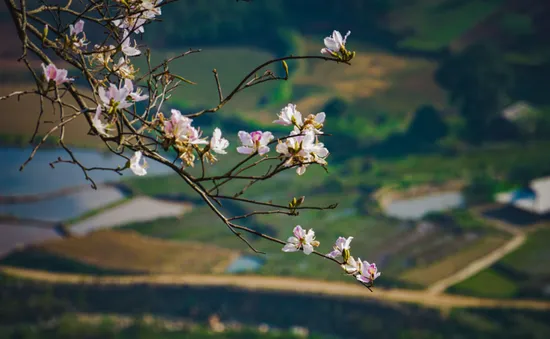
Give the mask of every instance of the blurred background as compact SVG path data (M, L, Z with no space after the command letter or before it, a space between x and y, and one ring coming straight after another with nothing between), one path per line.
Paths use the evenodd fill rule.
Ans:
M286 238L296 223L314 229L326 252L338 236L354 236L352 253L377 264L382 273L372 294L343 275L338 267L318 258L282 253L279 246L252 237L251 243L267 255L253 255L171 170L153 164L145 178L99 171L90 173L99 186L93 191L78 167L67 164L48 165L64 154L53 138L20 173L19 169L39 139L29 142L37 121L39 100L35 97L0 101L0 338L369 338L550 338L550 87L549 0L255 0L251 2L182 0L163 8L162 23L149 24L140 43L150 46L156 63L193 47L204 50L173 63L172 71L199 84L181 87L167 107L192 112L217 105L217 93L211 69L218 69L224 93L230 91L251 68L273 58L289 55L319 55L324 38L334 30L351 31L346 47L358 53L351 66L313 60L289 61L290 81L269 82L241 93L221 111L195 120L208 136L217 125L235 146L238 130L269 130L282 137L289 129L271 124L281 108L292 101L303 114L327 112L325 130L333 136L323 139L330 151L328 174L313 166L300 178L291 170L248 190L246 198L285 203L304 194L308 205L340 204L336 210L302 212L298 217L256 216L243 224L279 238ZM24 65L16 61L22 50L4 3L0 5L1 46L0 51L0 96L34 86ZM88 134L85 119L72 123L66 139L83 165L114 166L125 165ZM237 216L251 211L251 206L225 203L224 210ZM39 135L48 131L47 111ZM137 58L136 63L145 69L145 59ZM236 159L234 149L226 159Z

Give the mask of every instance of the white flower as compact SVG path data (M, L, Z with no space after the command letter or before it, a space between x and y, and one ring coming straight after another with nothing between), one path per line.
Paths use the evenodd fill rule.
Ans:
M134 46L131 45L131 39L129 36L129 32L126 30L124 30L123 35L123 40L121 45L121 49L123 53L127 56L137 56L141 54L141 52L137 47L135 40L134 41Z
M101 65L107 66L112 60L111 56L115 53L115 46L111 45L107 46L103 46L99 45L95 44L97 45L94 45L94 51L91 56L91 60L96 62ZM124 58L120 58L123 60L124 62ZM119 62L120 64L120 59ZM116 72L116 67L115 70Z
M109 109L123 109L131 106L133 104L129 102L128 103L127 98L129 94L128 88L124 87L118 89L114 84L110 84L108 92L104 87L99 87L98 92L100 98L103 102L105 107Z
M267 145L274 137L271 132L266 131L266 132L259 131L255 131L250 133L243 131L239 131L238 134L240 140L243 146L238 147L237 151L242 154L251 154L257 151L260 156L268 153L270 149Z
M108 131L113 129L111 128L110 128L108 124L102 122L100 118L102 111L102 106L97 106L95 114L92 118L92 124L96 130L98 134L102 135L103 136L108 137L112 136L108 133Z
M158 7L163 0L142 0L141 7L147 11L143 13L143 17L150 19L154 18L156 16L161 15L161 9L162 8Z
M312 130L317 134L324 134L321 130L323 127L326 118L326 114L323 112L321 112L314 115L315 114L310 114L305 120L303 129L306 130Z
M278 116L279 119L272 122L274 123L286 126L290 125L294 125L300 128L303 124L302 117L301 113L295 109L297 105L289 104L283 108L280 112Z
M349 274L355 274L359 272L360 272L362 263L359 257L357 261L351 256L346 260L348 261L340 266Z
M306 232L299 224L293 230L294 236L288 238L287 243L282 249L282 251L287 252L295 252L302 248L303 253L307 255L311 254L315 247L319 246L319 242L315 240L315 232L311 229Z
M210 141L210 149L219 154L228 154L225 150L229 145L228 139L222 138L222 133L220 129L219 128L215 128L212 137Z
M317 142L315 132L309 128L304 131L305 135L299 135L300 131L298 129L294 129L289 135L295 135L294 137L286 138L283 142L279 142L276 148L276 151L288 159L283 165L287 167L298 166L296 170L297 174L301 175L305 173L307 166L312 163L317 163L325 166L327 163L325 159L329 153L322 143Z
M328 148L325 148L323 143L317 142L315 134L313 131L307 131L305 136L302 142L302 151L306 153L306 157L308 156L312 157L310 161L315 162L322 165L326 165L327 163L325 159L329 154Z
M356 274L356 279L361 282L367 284L372 284L375 279L379 277L381 273L377 271L377 268L375 263L370 264L369 262L365 261L363 261L360 266L359 274L357 276Z
M137 88L135 92L134 91L134 87L132 81L129 79L125 79L124 83L124 87L128 89L129 95L131 99L135 102L137 102L145 100L149 98L149 96L145 94L141 96L141 88Z
M140 160L142 159L142 152L140 151L136 151L130 160L130 168L135 175L142 176L146 175L147 173L146 168L147 170L148 165L145 159L146 158L143 158L143 162L144 163L140 164Z
M131 15L133 16L127 16L123 19L121 20L113 20L112 23L115 26L121 29L123 29L139 34L144 32L144 26L146 22L146 18L141 18L136 15Z
M113 66L114 71L119 77L127 79L133 79L134 77L135 72L136 72L130 62L124 57L120 57L119 60L116 65Z
M333 251L327 254L328 257L335 258L341 256L343 256L345 262L349 257L350 244L353 238L354 237L348 237L347 239L343 237L339 237L336 241L334 246L333 247Z
M51 63L46 67L43 63L42 66L44 73L45 78L48 83L54 83L58 86L64 83L71 82L75 80L72 78L67 78L68 72L67 70L63 69L59 69L52 63Z
M340 51L345 48L346 41L351 32L349 30L343 39L341 33L338 31L334 30L332 36L324 38L324 43L326 47L321 50L321 53L325 54L334 55L338 53Z

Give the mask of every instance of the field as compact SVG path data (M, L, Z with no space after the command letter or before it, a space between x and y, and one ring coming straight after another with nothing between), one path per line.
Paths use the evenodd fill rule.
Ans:
M477 296L498 297L510 298L515 297L547 297L543 291L550 276L550 271L547 263L550 256L550 251L548 245L550 238L550 229L546 228L542 228L529 234L527 240L523 246L506 256L499 262L486 270L453 287L452 292Z
M48 242L14 253L2 260L3 264L17 263L22 266L32 267L33 263L40 262L40 253L49 258L52 266L57 258L64 262L69 261L75 262L75 266L81 264L108 272L145 273L218 273L223 272L227 264L238 256L238 252L214 246L210 244L199 244L191 242L179 242L150 238L131 231L96 231L84 237L62 239Z
M171 72L196 83L196 85L192 85L183 83L173 94L171 101L166 104L169 108L170 102L177 107L183 108L188 107L209 108L216 106L219 102L215 79L212 70L216 69L219 75L222 91L226 95L250 72L257 66L267 61L275 58L275 56L265 51L253 48L235 47L222 47L218 48L205 48L199 53L191 54L170 64ZM255 108L261 96L272 91L277 87L276 82L270 82L248 89L239 94L226 105L219 114L226 114L230 112L247 110ZM155 50L151 57L151 64L154 66L185 51L167 50ZM135 61L142 72L148 70L144 58L140 57Z
M35 129L40 110L40 104L39 97L35 95L22 96L19 102L16 96L0 102L0 136L4 141L12 143L20 139L23 145L27 144ZM87 134L90 128L84 116L79 116L73 121L67 124L65 132L65 140L68 144L89 147L95 147L103 144L98 138ZM59 118L59 112L54 112L52 104L48 102L44 102L44 112L41 120L42 122L37 134L39 138L47 133L54 125L47 121L54 121ZM35 89L34 83L26 82L27 83L0 84L0 97L16 91ZM72 105L77 104L67 94L66 102ZM53 140L59 137L59 131L55 131L52 135ZM83 93L89 95L89 91L83 90ZM72 113L67 111L66 114Z
M550 260L550 249L549 245L550 241L550 229L546 228L543 228L529 234L526 243L516 251L503 258L502 263L504 265L514 269L521 273L531 275L538 275L542 276L546 275L550 275L550 266L545 264Z
M425 286L451 275L473 261L489 253L493 250L499 247L505 243L507 239L501 236L488 236L480 239L469 246L449 256L445 257L431 265L425 267L419 266L405 272L400 277L406 281L419 284Z
M341 169L346 171L346 181L352 183L378 186L382 187L389 186L401 186L405 188L417 185L434 183L441 184L450 180L467 179L473 174L481 171L492 172L498 177L506 176L515 167L519 164L530 167L536 172L543 174L550 164L548 158L541 156L541 152L549 147L549 143L544 141L521 144L501 144L489 145L484 147L465 149L449 155L437 154L415 155L382 158L370 161L371 169L365 173L359 170L349 173L344 164ZM365 163L366 159L348 159L348 163L359 161Z
M441 49L446 47L454 40L458 38L498 9L502 2L498 0L490 0L481 2L444 0L423 0L412 2L392 12L389 19L391 29L395 32L399 32L408 37L399 42L400 47L418 50L432 51Z

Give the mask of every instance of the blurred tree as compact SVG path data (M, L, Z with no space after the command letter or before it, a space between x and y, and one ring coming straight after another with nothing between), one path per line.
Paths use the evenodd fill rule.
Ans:
M435 75L436 81L450 93L450 102L458 106L461 114L465 120L465 139L473 143L480 143L486 138L489 124L499 113L508 100L508 94L513 84L513 75L511 67L506 62L501 52L495 47L488 44L470 46L460 53L450 56L442 62Z
M321 111L326 112L330 112L331 117L341 117L343 114L348 108L348 104L343 99L339 98L334 98L330 100L329 100L324 106Z
M425 105L417 109L411 122L408 127L407 134L414 142L431 144L448 134L448 128L445 122L441 117L440 113L432 105Z

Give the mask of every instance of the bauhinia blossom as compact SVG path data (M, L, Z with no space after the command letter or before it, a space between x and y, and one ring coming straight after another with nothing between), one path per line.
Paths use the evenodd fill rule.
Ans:
M143 14L143 17L150 19L152 19L156 16L161 15L161 7L158 7L163 0L142 0L141 5L142 8L146 10Z
M333 247L333 251L327 254L328 257L335 258L342 256L345 262L347 262L349 257L350 257L350 244L353 238L354 237L348 237L347 239L343 237L339 237L336 241L334 246Z
M237 151L242 154L251 154L257 151L259 155L263 155L269 152L270 149L267 145L274 137L271 132L267 131L265 132L259 131L255 131L250 133L243 131L239 131L238 134L240 140L243 146L238 147Z
M70 33L71 36L76 36L83 32L84 24L85 22L81 19L74 24L76 25L69 25Z
M136 151L130 160L130 168L135 175L142 176L146 175L147 173L148 164L143 156L141 151ZM141 163L141 158L143 158L143 162Z
M290 135L295 135L296 136L287 138L283 141L280 141L275 150L287 159L283 165L287 167L298 166L296 171L298 175L304 174L308 165L312 163L317 163L325 166L327 163L325 159L329 153L322 143L318 142L314 130L305 130L305 135L299 135L300 131L295 129Z
M305 136L302 142L302 151L306 153L306 158L311 162L315 162L321 165L326 165L327 163L325 159L329 154L328 148L325 148L323 143L318 142L317 138L313 131L307 131Z
M94 115L92 118L92 124L93 126L96 130L98 134L106 137L110 137L111 135L107 132L112 129L109 125L101 121L102 106L98 106Z
M120 57L119 60L116 65L114 65L113 69L116 74L120 77L126 79L134 79L134 74L135 76L136 71L131 63L124 57Z
M191 125L193 119L183 116L179 110L173 109L171 111L171 116L170 120L164 121L164 130L166 134L169 138L173 138L177 141L184 142L191 144L209 144L205 139L201 139L202 132L198 129L192 126Z
M359 257L357 261L356 261L353 256L351 256L340 266L349 274L356 274L360 272L362 263Z
M127 95L135 102L137 102L145 100L149 98L149 96L145 94L141 95L141 88L138 87L134 93L134 87L132 81L129 79L125 79L124 83L124 87L128 89L129 94Z
M302 118L302 114L296 109L296 105L290 103L282 109L279 114L277 120L272 122L278 124L285 126L293 125L301 129L303 123Z
M307 255L312 254L314 247L318 247L320 243L315 240L315 232L311 229L306 232L299 224L293 230L294 236L289 237L286 245L282 249L282 251L287 252L295 252L302 249L303 253Z
M137 34L145 32L144 31L144 26L147 20L144 18L139 17L136 15L130 15L132 16L127 16L123 19L121 20L117 19L112 21L112 24L117 27L121 29L124 29L133 32Z
M96 63L105 67L107 67L110 62L112 62L112 56L116 51L115 46L111 45L108 46L94 45L94 51L91 56L90 61ZM124 62L124 58L120 58L123 60ZM119 62L120 64L120 59ZM116 67L115 70L116 72Z
M311 130L315 132L315 134L322 134L324 133L320 130L323 128L326 117L326 115L324 112L320 112L316 114L312 114L308 115L304 121L304 124L302 130Z
M377 271L377 268L375 263L370 264L369 262L365 261L363 261L360 265L360 267L359 274L356 275L356 279L361 282L367 284L372 284L376 278L378 278L381 274L381 273Z
M221 154L226 154L228 153L224 150L229 146L229 142L226 138L222 138L222 133L220 129L216 127L211 138L210 143L210 149L216 153Z
M343 39L339 31L334 30L331 36L325 38L324 43L326 47L321 50L321 53L336 56L338 55L338 52L342 52L344 55L346 41L351 32L349 30Z
M82 48L88 44L86 41L86 37L84 33L84 24L85 22L81 19L80 19L73 25L69 25L69 32L70 38L72 45L72 47L78 49ZM81 34L84 36L80 37L77 36Z
M59 69L52 63L50 63L47 67L43 64L41 65L43 69L45 78L48 83L49 84L54 83L58 86L64 83L66 83L74 81L74 79L72 78L67 78L68 72L67 70L63 69Z
M129 94L129 90L125 87L118 88L114 84L110 84L109 89L105 91L105 88L101 86L98 89L98 93L100 98L103 102L104 106L110 110L122 109L130 107L133 104L127 101Z
M121 49L123 53L127 56L137 56L141 54L141 52L137 47L135 40L134 39L134 44L132 47L131 43L131 39L128 31L124 30L123 36L123 40L121 45Z

